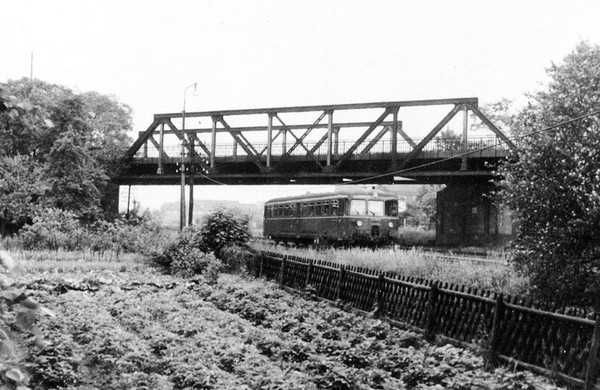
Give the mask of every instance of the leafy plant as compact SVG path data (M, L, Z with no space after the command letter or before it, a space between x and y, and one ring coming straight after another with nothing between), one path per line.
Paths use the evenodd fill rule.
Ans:
M519 149L511 162L504 165L499 172L504 177L501 190L504 200L513 211L513 216L519 226L517 239L514 244L516 250L515 263L530 277L535 293L541 298L566 305L587 305L600 307L600 171L600 120L597 114L580 120L570 120L597 110L600 104L600 46L582 42L559 64L552 64L547 71L550 81L546 89L531 95L529 104L515 119L515 134L525 136L520 140Z
M218 209L206 216L201 229L199 233L201 238L203 249L208 252L214 252L217 257L220 257L220 253L223 248L227 246L236 245L245 246L251 237L249 226L249 217L246 215L235 216L233 212L225 209Z
M26 368L20 360L20 353L15 346L16 340L27 335L33 337L33 348L40 348L44 346L44 342L41 331L37 324L38 314L43 313L54 317L54 313L43 307L27 295L25 289L0 283L0 356L2 360L0 364L0 384L3 388L21 390L25 389L30 380ZM4 269L11 271L17 269L18 265L6 251L0 251L0 271Z

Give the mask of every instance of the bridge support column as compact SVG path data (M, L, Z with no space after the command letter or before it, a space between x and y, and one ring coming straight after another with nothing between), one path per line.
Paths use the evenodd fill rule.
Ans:
M394 171L397 169L397 148L398 140L397 138L399 129L398 126L398 114L399 108L396 108L393 112L393 123L391 133L391 151L390 149L391 155L391 170Z
M449 185L437 194L436 244L442 246L462 247L473 246L481 247L502 246L507 244L514 236L514 229L509 210L503 206L499 206L491 196L496 187L490 183L455 183Z
M163 172L163 163L164 143L164 123L162 123L160 128L159 145L158 167L157 174L162 174Z
M275 114L269 113L268 116L267 140L267 148L266 152L267 154L266 167L269 168L271 167L272 145L273 137L272 138L273 120L273 115Z
M465 171L468 170L468 158L467 154L468 148L468 107L465 105L463 105L463 138L462 153L463 153L461 165L461 171Z
M285 129L281 129L283 130L280 130L282 137L282 155L285 155L287 151L287 130Z
M327 157L326 166L331 166L332 148L332 144L333 122L333 111L329 111L327 112L328 118L328 123L327 144Z
M211 150L210 163L210 167L213 168L215 167L215 163L216 143L216 138L217 122L218 118L214 115L212 118L212 123L211 144Z

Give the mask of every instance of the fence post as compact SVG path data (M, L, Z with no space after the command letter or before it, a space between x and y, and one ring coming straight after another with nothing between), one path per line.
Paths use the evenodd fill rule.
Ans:
M431 285L429 293L428 300L426 322L425 337L428 341L432 341L435 339L435 335L434 331L435 327L436 308L437 298L439 293L438 282L434 281Z
M375 303L376 307L374 308L375 314L376 317L380 317L382 315L384 308L383 291L383 287L385 279L384 273L380 272L379 275L377 283L377 290L376 301Z
M594 328L590 350L588 360L588 365L586 375L585 390L591 390L594 388L597 377L597 368L598 362L597 358L600 345L600 316L597 312L595 318L596 318Z
M345 271L345 266L341 264L339 271L338 283L337 288L336 297L336 301L341 300L343 297L343 285L345 281L346 272Z
M259 273L258 277L261 278L263 274L263 269L265 257L265 254L263 253L262 252L260 257L259 264Z
M494 366L497 364L498 351L500 340L500 330L501 322L504 316L505 307L503 298L503 294L498 294L496 298L495 308L492 326L489 351L489 363Z
M313 269L314 265L313 264L314 260L313 259L309 259L307 274L305 282L305 288L309 286L312 278Z
M283 287L285 283L285 274L287 263L287 256L284 256L282 260L281 268L280 273L280 286Z

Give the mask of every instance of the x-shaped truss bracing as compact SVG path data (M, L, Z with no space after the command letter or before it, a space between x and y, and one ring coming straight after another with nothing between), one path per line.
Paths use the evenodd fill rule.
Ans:
M165 137L175 137L175 141L183 147L188 157L186 163L196 164L206 171L218 172L217 145L217 136L229 135L228 145L233 151L230 157L237 157L237 149L241 148L247 159L256 165L262 174L276 169L297 156L299 147L321 172L337 172L351 159L362 158L373 151L387 134L390 138L390 169L403 168L413 161L446 125L460 112L464 112L463 147L467 151L467 116L470 111L476 116L503 142L512 150L515 146L478 108L478 100L474 98L453 99L425 100L274 108L161 114L157 114L151 124L134 143L127 153L127 157L133 158L143 145L145 155L149 145L158 150L159 162L169 158L165 150ZM401 108L450 105L451 109L418 144L405 132L398 116ZM376 110L382 110L375 120L359 122L334 122L335 113L355 111L369 116ZM212 126L208 128L179 129L175 124L184 116L188 119L210 118ZM365 129L346 149L339 153L339 133L352 128ZM283 114L304 114L315 112L318 116L311 124L295 123L283 120ZM241 117L253 122L266 120L267 124L232 126L228 118ZM410 151L401 158L399 168L395 163L399 159L398 146L398 135L409 145ZM327 145L325 156L319 153L323 145ZM287 145L287 135L293 138L291 145ZM466 154L463 158L463 166L466 166ZM276 154L275 147L282 152ZM310 136L315 139L309 144Z

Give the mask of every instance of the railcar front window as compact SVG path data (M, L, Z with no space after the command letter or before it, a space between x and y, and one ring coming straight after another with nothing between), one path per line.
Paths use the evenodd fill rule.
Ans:
M369 200L368 203L368 215L373 216L384 216L384 203L383 201L379 201Z
M364 215L366 214L367 206L367 202L364 200L351 200L350 208L351 212L350 214L353 215Z
M398 202L396 201L387 201L386 203L385 201L386 209L386 215L394 217L397 217L398 215Z

